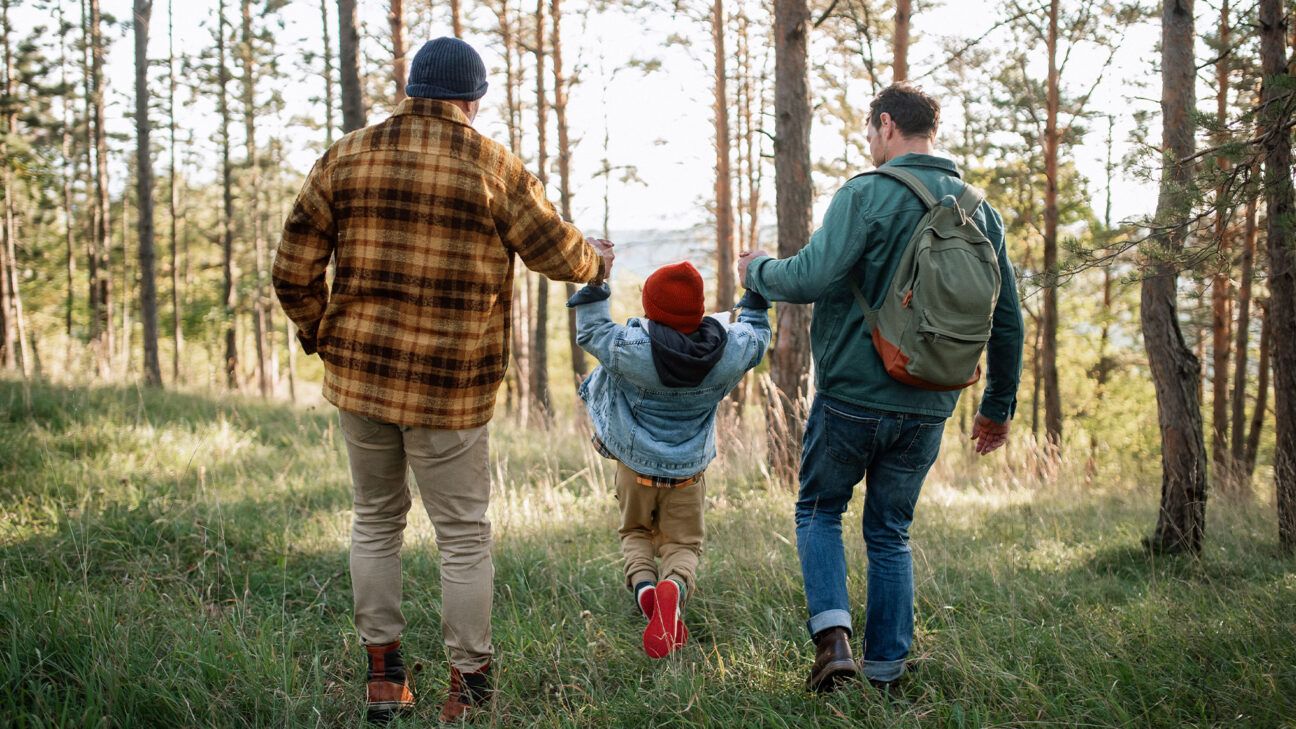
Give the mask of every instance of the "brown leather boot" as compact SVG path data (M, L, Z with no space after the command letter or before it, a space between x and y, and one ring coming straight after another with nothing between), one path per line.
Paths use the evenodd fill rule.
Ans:
M412 688L401 657L400 641L388 644L365 646L369 662L367 686L367 718L370 723L385 724L398 714L412 710L414 703Z
M836 627L821 632L815 636L816 656L806 683L807 690L820 693L832 692L839 683L858 677L859 669L852 657L849 641L849 635L844 628Z
M442 708L439 718L440 722L447 723L468 720L472 715L485 708L491 700L493 693L489 672L490 664L488 663L476 672L464 673L452 666L449 693L448 697Z

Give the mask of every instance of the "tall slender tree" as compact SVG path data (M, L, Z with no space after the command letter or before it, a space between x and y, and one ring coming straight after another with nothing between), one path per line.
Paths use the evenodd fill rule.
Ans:
M404 33L405 26L404 17L403 0L390 0L390 5L388 17L391 33L391 39L393 51L393 80L395 84L395 102L399 103L406 98L405 90L406 82L406 53Z
M1222 182L1216 190L1214 237L1220 263L1212 282L1212 417L1211 444L1212 482L1223 491L1236 491L1228 437L1229 411L1228 402L1231 335L1231 242L1228 221L1232 211L1226 200L1227 193ZM1216 142L1222 144L1228 121L1228 109L1231 29L1229 0L1222 0L1218 30L1216 70L1216 122L1220 137ZM1216 155L1216 164L1222 174L1229 169L1229 161L1226 155Z
M230 132L231 118L228 95L230 76L227 60L227 46L226 7L225 0L218 2L217 35L218 61L217 75L218 95L218 112L220 119L222 206L221 229L223 285L223 300L225 323L225 357L224 368L227 388L236 390L239 386L239 366L236 321L236 273L234 249L233 214L233 181Z
M253 27L251 0L241 0L241 37L239 52L242 71L241 98L244 119L245 167L248 185L245 208L249 219L248 229L252 232L255 278L253 291L254 301L252 309L255 351L257 358L257 378L260 395L267 398L274 390L274 373L269 359L274 346L271 340L273 334L268 293L266 225L262 213L262 180L257 137L257 95L256 34Z
M90 331L91 347L95 357L99 377L106 379L111 376L114 345L114 333L112 309L112 284L110 266L110 214L107 137L105 122L104 61L105 53L99 0L87 0L87 24L88 50L90 63L88 103L94 151L94 209L90 247L91 304L92 316Z
M357 0L338 0L340 75L342 99L343 132L347 133L363 128L366 124L366 113L361 78L359 52L360 39L357 21Z
M463 28L461 0L449 0L451 14L452 30L455 38L463 38Z
M810 233L812 192L810 152L811 107L809 98L807 69L809 16L806 0L774 0L775 96L775 163L778 252L781 259L794 255L806 244ZM809 352L809 306L781 304L777 308L777 337L771 359L771 374L775 390L770 397L771 419L778 436L771 439L769 454L772 468L779 478L793 483L799 462L804 402L808 392Z
M149 62L147 52L153 0L134 0L133 28L135 55L135 116L137 138L136 171L138 215L137 223L140 288L140 310L143 333L144 384L162 386L158 346L158 326L155 270L153 183L153 165L150 138L151 131L149 114L150 94L148 79Z
M908 67L908 58L910 27L912 8L911 0L895 0L894 40L893 45L893 82L905 81L909 78Z
M1045 409L1045 427L1047 441L1053 449L1061 448L1062 418L1057 366L1057 336L1058 232L1059 220L1058 197L1058 176L1060 83L1058 66L1059 0L1050 0L1046 40L1048 64L1045 137L1044 141L1045 179L1043 249L1044 282L1040 362Z
M1249 338L1256 249L1258 204L1255 192L1248 192L1245 210L1245 218L1240 265L1235 333L1232 393L1230 400L1231 412L1229 461L1234 472L1231 485L1235 494L1248 499L1251 494L1250 474L1246 467L1247 458L1245 445L1246 429L1245 412ZM1258 165L1253 168L1253 176L1258 176Z
M169 143L168 164L169 191L168 200L168 215L169 223L172 330L173 347L172 354L172 383L180 382L184 342L181 303L181 285L178 226L179 194L176 109L176 92L177 86L174 44L174 0L168 0L168 139Z
M532 340L531 365L531 389L535 402L535 412L541 424L548 424L552 418L552 409L548 384L548 355L547 345L549 280L541 275L537 280L537 290L535 300L536 315ZM545 76L546 43L545 38L545 0L536 0L535 18L536 98L537 160L537 174L541 183L547 188L548 180L547 132L547 118L548 106Z
M1296 195L1292 180L1292 120L1296 115L1296 77L1288 60L1287 25L1290 19L1280 0L1259 0L1261 63L1263 75L1261 125L1265 131L1263 143L1270 300L1266 317L1274 332L1281 334L1272 340L1276 444L1274 470L1280 547L1286 553L1296 552L1296 339L1290 335L1296 328Z
M77 258L75 250L75 220L73 186L77 174L73 146L74 126L72 109L73 89L68 76L68 56L70 52L66 40L71 27L65 17L62 0L56 4L59 29L59 57L62 112L61 139L62 175L61 183L64 212L65 271L67 285L65 303L66 362L68 367L72 366L74 347L75 282Z
M711 12L711 29L713 42L714 110L714 124L716 161L715 170L715 207L717 266L716 311L726 311L735 303L734 261L734 223L732 197L731 146L729 111L730 107L727 86L726 26L723 0L714 0Z
M330 38L328 6L329 0L320 0L321 27L323 44L324 88L325 118L325 147L331 147L333 143L333 136L335 128L335 122L334 113L335 109L333 67L333 52Z
M0 138L0 190L3 194L3 252L0 256L0 274L4 279L0 292L0 307L3 311L4 328L2 345L6 367L19 367L26 376L31 368L31 357L27 347L25 320L19 283L16 239L18 234L17 213L14 199L17 192L13 177L9 144L11 138L17 139L17 101L15 95L13 48L11 43L9 18L10 0L0 0L0 49L3 53L4 76L3 103L4 136Z
M573 222L571 179L571 145L567 114L569 80L565 74L562 51L562 15L561 0L551 0L550 17L552 24L551 52L554 87L554 97L553 106L556 119L558 151L557 157L561 211L564 218L569 222ZM585 353L577 343L575 309L567 308L567 315L569 348L574 379L577 383L589 372ZM565 287L569 297L575 293L575 284L567 283Z
M1195 126L1194 0L1163 0L1161 58L1162 94L1162 144L1165 156L1156 215L1157 232L1148 249L1148 266L1141 287L1141 314L1142 328L1158 404L1163 470L1160 508L1155 532L1145 542L1152 551L1200 553L1205 527L1206 485L1206 460L1199 396L1200 362L1184 341L1177 314L1177 260L1184 247L1189 206L1186 188L1191 184Z

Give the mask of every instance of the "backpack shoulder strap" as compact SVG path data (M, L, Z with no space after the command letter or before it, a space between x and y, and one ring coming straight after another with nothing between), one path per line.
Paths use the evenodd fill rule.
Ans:
M973 216L985 198L984 194L980 190L973 186L965 183L964 190L958 199L957 204L968 217Z
M867 324L870 331L876 326L878 316L876 311L871 308L868 303L858 285L852 280L848 278L848 283Z
M935 197L927 187L919 178L908 171L898 167L890 166L882 166L864 174L881 174L902 183L918 196L929 210L937 205L937 201Z

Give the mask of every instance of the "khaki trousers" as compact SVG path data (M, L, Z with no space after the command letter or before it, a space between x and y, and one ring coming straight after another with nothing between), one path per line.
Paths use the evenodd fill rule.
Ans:
M681 489L657 488L639 485L636 473L618 462L616 485L621 514L620 535L627 586L631 588L642 581L675 578L683 582L689 593L693 590L704 539L705 476L701 477L698 482ZM660 571L656 559L659 555L661 559Z
M402 588L401 549L411 499L406 470L411 468L425 509L435 529L436 542L441 555L442 629L451 664L465 673L479 670L492 656L490 615L492 608L494 571L491 555L491 526L486 514L490 492L487 428L483 427L458 431L396 426L340 411L340 421L348 451L354 491L350 568L354 598L355 625L363 643L379 645L399 640L406 623L401 610Z

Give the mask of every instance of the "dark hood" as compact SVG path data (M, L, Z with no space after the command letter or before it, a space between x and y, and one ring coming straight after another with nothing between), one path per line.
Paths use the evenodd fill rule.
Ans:
M649 320L647 328L650 339L654 366L663 384L668 387L698 387L723 356L728 340L727 334L722 324L713 318L704 317L698 330L688 336L672 328Z

